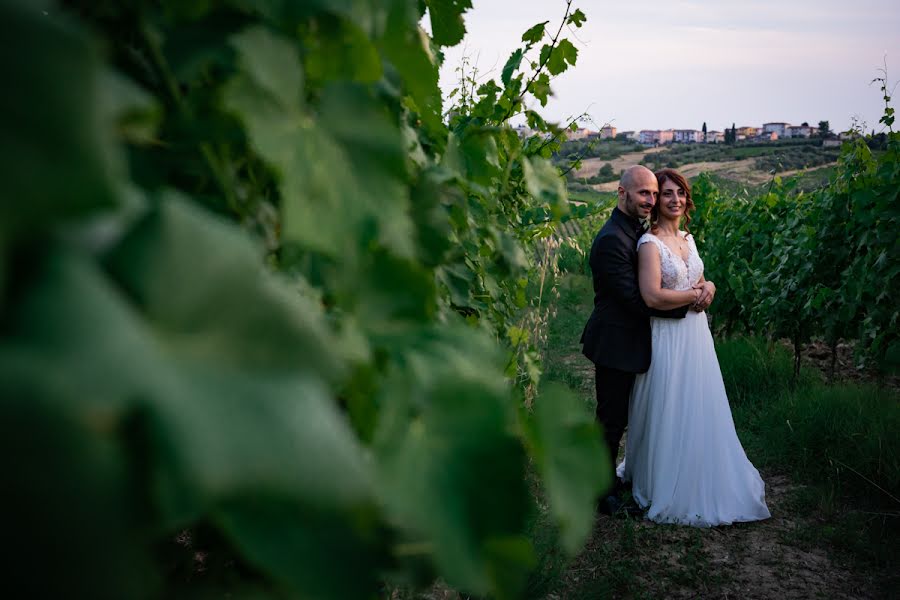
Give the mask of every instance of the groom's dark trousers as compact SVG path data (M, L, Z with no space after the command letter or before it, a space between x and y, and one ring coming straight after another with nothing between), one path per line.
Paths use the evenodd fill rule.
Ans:
M651 358L651 334L649 317L684 318L689 306L667 311L659 311L648 308L641 297L637 277L637 241L643 230L640 222L616 208L594 239L589 259L592 275L594 295L594 309L582 333L583 354L595 364L595 385L597 400L596 416L604 431L605 442L609 452L610 467L614 471L619 445L627 425L629 400L636 374L647 372Z
M616 457L628 420L629 400L635 379L636 374L602 366L595 365L595 387L597 404L596 411L596 419L603 427L605 445L612 460L610 468L615 469ZM620 482L616 477L613 482L617 486Z

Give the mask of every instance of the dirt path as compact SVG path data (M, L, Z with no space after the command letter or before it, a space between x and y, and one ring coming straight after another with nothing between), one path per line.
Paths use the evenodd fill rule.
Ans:
M614 172L618 173L627 167L634 165L639 164L645 155L659 152L667 149L666 147L660 146L645 149L640 151L624 154L614 159L588 158L583 160L581 168L574 172L577 177L589 177L595 175L604 164L609 163L612 167Z
M836 564L823 549L799 544L804 523L791 514L792 499L798 489L786 476L762 472L766 485L766 498L773 518L763 522L705 529L655 524L645 520L613 519L599 515L592 536L585 548L563 576L561 588L546 596L547 600L602 597L605 591L610 597L691 598L729 598L790 600L812 598L874 598L875 583L864 579L844 565Z

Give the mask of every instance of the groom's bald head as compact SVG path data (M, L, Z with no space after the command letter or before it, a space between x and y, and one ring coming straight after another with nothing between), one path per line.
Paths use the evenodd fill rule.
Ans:
M647 168L641 165L636 165L626 168L622 173L619 184L619 187L626 191L630 191L634 187L636 183L647 181L651 178L655 181L655 175Z
M644 219L648 217L658 197L658 186L656 176L647 168L640 165L635 165L624 170L620 179L618 190L618 209L637 219Z

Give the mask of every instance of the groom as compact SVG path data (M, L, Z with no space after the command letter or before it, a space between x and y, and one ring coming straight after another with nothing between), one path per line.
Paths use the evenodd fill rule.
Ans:
M633 166L623 172L618 189L618 203L611 216L594 239L589 260L592 273L594 295L594 309L582 333L583 354L595 364L596 418L603 427L613 474L620 443L627 424L630 393L637 374L648 371L651 358L651 331L649 317L684 318L690 306L664 311L647 308L641 297L637 276L637 242L644 231L643 220L647 220L658 197L658 185L655 175L644 166ZM616 478L613 487L600 502L599 510L611 515L624 507L617 494L622 483Z

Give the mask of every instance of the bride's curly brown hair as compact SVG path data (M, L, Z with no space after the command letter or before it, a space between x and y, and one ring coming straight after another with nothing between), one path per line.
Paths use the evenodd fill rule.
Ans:
M692 198L690 184L682 175L673 169L669 168L665 168L655 173L660 192L665 181L670 181L679 187L684 190L686 198L683 227L686 232L690 233L689 226L691 219L690 213L694 210L695 206ZM657 221L659 216L659 204L661 201L661 196L650 212L651 231L654 232L658 229Z

